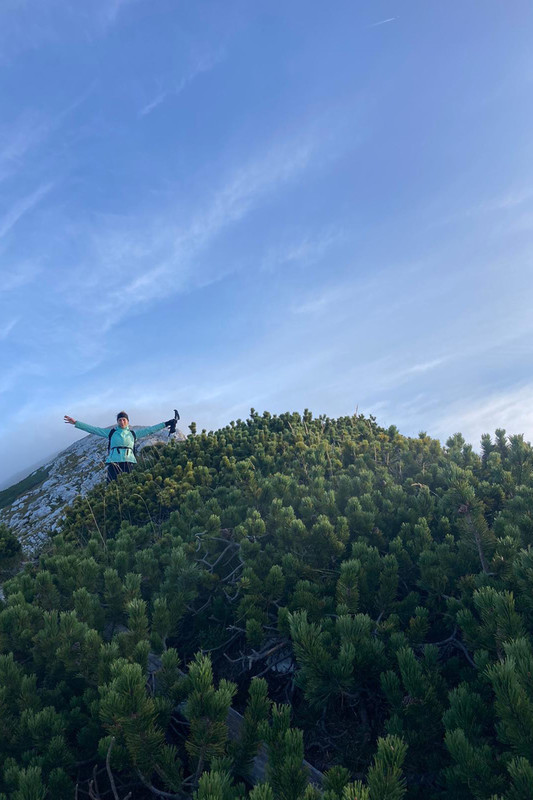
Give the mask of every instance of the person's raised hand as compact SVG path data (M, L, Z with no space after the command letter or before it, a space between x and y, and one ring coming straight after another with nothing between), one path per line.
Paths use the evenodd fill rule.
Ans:
M177 410L175 408L174 413L174 418L168 420L164 423L166 427L172 428L171 432L175 432L176 424L176 423L180 418L180 416Z
M76 424L76 420L71 417L67 415L65 415L64 418L65 423L74 425Z
M165 422L165 426L169 428L169 435L175 433L176 429L177 418L175 417Z

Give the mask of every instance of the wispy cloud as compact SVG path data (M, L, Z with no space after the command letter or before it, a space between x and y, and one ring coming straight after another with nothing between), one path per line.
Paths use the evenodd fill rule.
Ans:
M139 117L145 116L149 114L162 104L169 95L171 90L162 90L155 95L152 100L148 102L145 106L143 106L139 112Z
M398 361L405 359L404 352L398 352L393 356L388 357L379 362L372 365L372 369L375 369L376 376L372 381L373 388L381 390L397 387L410 381L415 382L418 377L424 376L428 373L437 369L448 362L456 359L462 354L446 355L432 359L398 366Z
M20 317L16 317L1 325L0 326L0 340L5 340L9 335L18 322Z
M33 281L39 273L41 268L37 263L31 262L18 262L16 265L3 268L2 275L2 279L0 282L0 294L7 293L27 285Z
M46 116L35 113L27 113L23 114L11 124L0 127L0 183L22 170L34 151L38 151L41 146L59 129L68 116L84 102L94 89L94 83L86 88L67 105L55 113Z
M40 375L44 374L45 370L44 365L39 365L32 361L19 362L20 363L0 374L0 395L7 393L15 387L20 376L24 377Z
M314 235L307 233L289 242L284 242L270 248L263 259L262 269L268 272L289 264L298 264L307 265L318 261L336 244L342 241L344 235L341 230L329 228L318 234Z
M493 217L495 222L491 226L491 233L504 234L508 232L514 232L514 226L517 222L517 212L527 213L527 207L533 200L533 187L529 184L516 184L501 190L473 203L462 205L458 204L455 197L453 199L454 207L452 211L441 216L437 213L434 220L430 223L431 227L437 227L451 225L467 220L483 221L484 217Z
M26 253L24 259L2 260L11 267L0 286L0 297L3 301L0 318L9 319L17 314L25 321L31 313L31 326L19 325L16 334L36 360L45 359L50 375L83 374L93 370L110 356L110 331L140 312L148 311L160 300L206 286L239 269L239 263L223 261L212 250L219 236L227 233L276 192L281 192L317 163L319 140L314 135L281 140L241 165L228 169L185 219L179 197L171 207L159 205L127 215L98 214L77 221L64 215L59 204L47 213L50 218L45 237L41 236L34 264ZM29 196L17 202L0 221L0 231L8 241L7 233L43 199L50 186L43 185ZM47 277L38 302L35 292L24 298L19 290L34 279L43 270ZM24 381L27 376L19 372L12 380ZM68 353L64 352L64 341L69 342ZM19 292L11 297L8 291Z
M533 187L529 186L514 186L467 209L464 213L466 217L488 214L516 209L525 205L533 199Z
M28 50L36 50L46 44L61 41L66 35L74 40L78 39L85 40L105 36L118 21L125 8L144 0L93 0L89 3L78 2L78 0L48 0L44 3L39 0L2 0L0 7L0 60L8 60Z
M0 239L4 238L15 225L29 212L49 193L52 188L53 184L49 183L41 186L33 192L15 203L0 219Z
M209 72L224 59L224 50L219 50L205 55L195 61L185 76L180 80L176 86L172 86L167 89L160 89L150 101L140 109L139 114L140 117L146 116L152 112L166 100L170 98L175 98L200 75Z
M115 24L122 11L128 6L130 6L142 0L106 0L101 6L99 10L101 17L107 26Z
M26 155L45 140L50 130L51 126L49 122L37 118L33 115L26 115L10 126L3 126L0 130L0 182L20 168Z
M323 290L304 300L293 304L290 311L294 314L303 315L315 315L324 313L329 311L330 307L345 297L348 292L352 293L352 286L338 286L333 288Z
M530 187L510 190L503 195L495 202L494 206L498 209L508 209L517 207L529 201L533 198L533 188L529 186Z
M311 292L307 292L291 305L291 313L298 315L311 315L316 316L328 314L334 311L334 317L337 321L346 316L353 317L354 308L369 306L373 299L380 290L380 285L388 280L391 270L383 270L373 274L369 277L365 274L361 277L357 277L334 284L327 283L322 287Z
M437 417L434 428L436 435L447 436L457 431L461 431L467 440L475 444L479 442L482 434L488 432L492 433L496 421L497 426L506 429L508 433L523 433L528 437L533 437L533 383L516 386L506 391L493 392L488 395L463 397L449 407L446 414Z
M399 17L391 17L393 18L388 18L371 24L367 27L371 28L381 26L386 24L391 23L399 19Z
M428 372L428 371L432 370L446 362L448 359L447 357L443 357L428 361L417 363L411 366L406 368L403 372L404 375L411 375Z
M72 282L65 287L65 301L70 305L79 303L74 286L83 272L85 289L95 293L89 305L98 318L98 327L108 330L136 307L149 305L160 297L168 295L169 286L175 294L193 285L205 285L206 280L215 279L208 265L205 271L199 270L197 259L223 231L239 222L272 192L299 176L309 165L316 146L312 139L299 139L285 143L236 170L211 196L204 206L184 225L176 224L174 213L162 215L157 212L150 222L135 219L100 218L98 229L84 233L88 244L91 279L89 287L86 280L87 266L84 260L73 273ZM108 287L105 293L101 292L102 281Z

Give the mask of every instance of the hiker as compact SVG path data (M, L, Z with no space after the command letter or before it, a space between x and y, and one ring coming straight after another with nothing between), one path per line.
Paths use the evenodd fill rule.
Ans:
M137 462L135 454L136 439L143 438L165 427L170 428L169 433L174 433L176 428L176 422L179 417L176 411L173 419L134 431L129 426L129 416L124 410L117 414L117 427L105 428L100 428L78 421L67 415L63 416L65 423L73 425L77 428L92 434L108 439L108 455L106 460L107 468L107 483L116 479L120 473L130 473Z

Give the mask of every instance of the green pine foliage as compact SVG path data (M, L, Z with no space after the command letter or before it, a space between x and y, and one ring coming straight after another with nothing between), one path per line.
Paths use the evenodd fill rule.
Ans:
M533 797L533 453L522 436L484 435L479 457L458 433L443 446L423 433L412 440L361 415L334 420L309 414L258 415L254 412L214 433L192 429L188 441L146 450L137 471L74 501L39 561L16 567L20 552L6 530L0 531L4 599L0 603L0 799L45 800L90 796L211 800L521 800ZM238 734L229 711L232 706L244 715ZM267 754L267 772L256 771ZM303 757L325 776L310 771Z
M303 759L304 751L302 731L290 728L290 707L286 705L278 706L274 704L271 725L266 724L262 727L264 739L268 749L268 766L267 775L275 797L281 800L298 800L302 797L308 783L303 766Z
M20 560L22 553L22 548L20 542L12 531L4 524L0 522L0 574L13 568Z
M20 496L43 483L49 477L49 470L44 467L39 468L28 476L19 482L11 486L7 489L0 491L0 509L4 508L11 504Z

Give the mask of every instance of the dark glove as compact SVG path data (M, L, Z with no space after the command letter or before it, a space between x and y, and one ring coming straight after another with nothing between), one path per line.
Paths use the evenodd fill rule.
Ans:
M165 422L165 426L169 428L169 435L175 433L176 429L176 424L180 417L178 412L175 408L174 413L174 418Z

